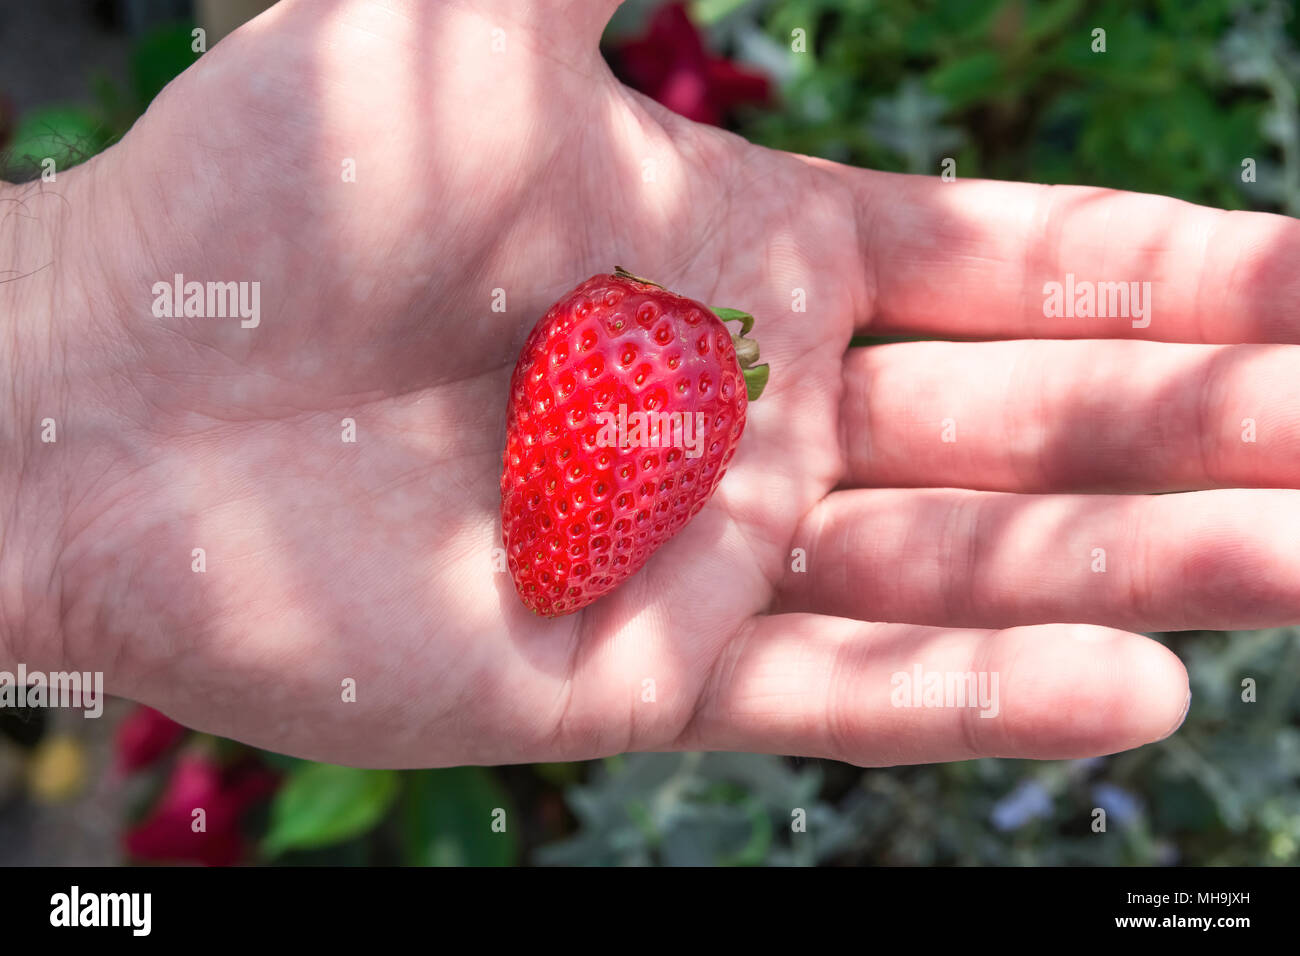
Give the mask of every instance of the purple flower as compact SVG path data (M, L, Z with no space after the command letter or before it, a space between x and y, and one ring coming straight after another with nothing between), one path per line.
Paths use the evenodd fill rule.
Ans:
M1014 790L996 803L991 814L991 821L998 830L1005 832L1019 829L1033 820L1050 817L1053 808L1051 796L1037 781L1027 780L1021 782Z
M1134 823L1143 815L1143 805L1135 795L1124 789L1111 783L1102 782L1093 785L1092 794L1095 804L1105 810L1108 816L1121 825L1128 825Z

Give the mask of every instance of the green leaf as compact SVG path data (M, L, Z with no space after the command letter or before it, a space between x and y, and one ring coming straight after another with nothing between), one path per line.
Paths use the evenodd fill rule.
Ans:
M278 793L272 806L270 830L263 843L263 852L272 857L288 849L316 848L351 839L367 832L385 816L398 794L400 786L398 773L387 770L369 770L305 762L294 770Z
M479 766L408 772L401 817L403 826L403 857L408 866L511 866L518 856L518 827L508 805L508 797L491 772ZM505 822L504 833L493 825L498 821Z
M303 765L310 762L291 756L270 751L262 750L258 754L264 762L275 769L286 773L293 772Z
M168 83L200 58L200 54L193 50L192 22L177 22L159 26L136 41L131 53L130 66L135 94L142 108L148 105Z
M927 81L930 91L947 100L950 109L960 109L971 103L990 97L998 91L999 85L1004 82L1002 58L995 51L983 50L972 54L956 59L929 74Z
M758 796L749 796L741 802L742 808L747 812L752 828L750 840L731 857L725 857L720 861L726 865L739 866L759 866L768 858L773 844L774 830L772 820L767 814Z
M1056 2L1029 5L1022 29L1023 37L1018 38L1028 48L1044 39L1068 29L1070 23L1079 13L1082 6L1080 0L1056 0Z
M693 0L689 8L689 14L692 22L702 27L708 27L735 13L748 4L750 0Z
M743 370L742 374L746 383L748 401L756 401L761 395L769 379L770 367L766 364L748 368Z
M107 141L106 132L89 111L75 106L51 106L26 113L20 120L8 151L11 170L22 174L42 172L41 163L47 159L54 159L56 173L85 160L102 149Z

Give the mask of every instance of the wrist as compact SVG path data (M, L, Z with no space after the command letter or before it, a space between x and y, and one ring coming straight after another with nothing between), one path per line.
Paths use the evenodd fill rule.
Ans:
M60 173L55 183L0 184L0 396L0 582L0 670L9 670L18 662L50 668L62 665L60 622L61 586L58 561L62 531L61 504L67 494L65 365L70 324L79 317L66 240L73 211L64 180L76 175Z

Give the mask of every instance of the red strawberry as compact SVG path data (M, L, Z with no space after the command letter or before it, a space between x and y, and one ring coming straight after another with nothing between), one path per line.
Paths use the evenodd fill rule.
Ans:
M757 398L767 380L768 366L756 366L757 344L746 336L753 318L735 310L713 310L618 268L614 274L593 276L556 302L532 330L513 373L507 416L507 439L501 483L503 541L516 589L526 606L545 617L575 612L617 587L702 509L724 474L744 429L748 402ZM730 334L723 321L740 321L740 333Z

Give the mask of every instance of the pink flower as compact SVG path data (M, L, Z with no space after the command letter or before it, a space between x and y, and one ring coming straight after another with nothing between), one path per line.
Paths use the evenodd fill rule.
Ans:
M720 126L726 111L740 103L765 103L770 97L770 83L764 75L746 69L726 59L713 56L705 49L702 36L690 20L683 4L673 3L660 8L652 18L645 37L622 43L614 48L618 70L628 84L688 119Z
M157 804L145 819L125 834L124 843L127 853L138 860L164 862L193 862L211 866L230 866L242 860L247 848L241 829L242 816L249 807L273 793L278 783L278 776L254 760L247 760L232 767L224 768L203 753L185 753L180 757ZM204 828L196 831L200 820Z
M118 766L125 772L133 772L151 765L178 743L187 732L186 728L154 709L143 705L138 706L122 720L118 727L115 747Z
M121 770L128 773L139 770L152 764L178 743L187 732L186 728L152 708L139 704L118 726L116 741L116 762Z

